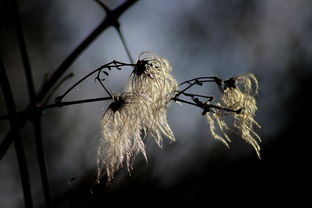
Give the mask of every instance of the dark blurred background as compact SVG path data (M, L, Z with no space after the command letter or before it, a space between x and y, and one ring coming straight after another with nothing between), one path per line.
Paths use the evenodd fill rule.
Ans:
M308 0L198 0L190 1L140 0L120 17L120 27L134 60L142 51L153 51L169 60L173 68L172 72L179 82L195 77L216 75L225 78L248 72L254 73L259 79L260 89L257 118L262 127L257 131L262 139L261 161L249 144L233 134L229 150L219 142L212 140L207 123L199 110L189 106L172 103L168 110L168 119L177 139L175 143L166 142L161 151L152 140L146 141L149 162L147 164L141 155L137 157L131 177L125 169L119 172L110 186L103 183L95 186L97 145L101 136L100 119L109 103L103 102L84 104L45 110L42 119L44 148L54 207L104 207L111 203L117 205L182 205L203 203L208 207L212 202L254 205L271 201L279 203L294 202L299 205L308 199L311 181L309 169L310 159L310 124L311 114L310 97L312 78L312 2ZM93 0L45 0L18 1L36 89L40 88L45 76L51 74L64 59L105 17L105 13ZM18 45L10 1L2 0L1 4L1 50L18 110L23 110L29 102L27 88ZM130 62L115 28L111 27L106 30L81 54L67 72L74 72L74 77L68 80L55 92L50 102L81 77L97 67L113 60ZM0 163L0 207L23 207L23 196L14 149L12 145ZM44 202L34 145L33 130L29 123L21 130L31 177L31 185L35 207L43 207ZM102 88L91 78L71 92L67 99L71 100L106 96ZM121 92L130 74L128 69L111 74L108 86L113 92ZM2 140L10 128L8 121L0 121L0 135ZM2 91L0 95L0 115L7 114ZM123 1L106 0L106 4L112 9L124 2ZM201 93L214 93L216 89L200 88Z

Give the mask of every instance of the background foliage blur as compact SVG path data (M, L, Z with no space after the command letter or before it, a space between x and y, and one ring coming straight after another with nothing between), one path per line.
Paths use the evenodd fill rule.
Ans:
M262 138L262 160L258 160L253 148L234 135L229 150L223 144L212 140L206 121L201 115L201 111L190 106L170 104L168 118L178 142L170 144L166 142L162 151L151 141L147 141L149 161L146 165L142 155L138 157L130 177L126 170L121 170L111 186L107 187L103 184L94 187L96 172L96 157L97 145L101 136L99 120L109 103L103 102L84 104L46 110L42 118L43 124L43 140L48 172L54 204L58 207L81 207L101 205L111 202L118 204L135 204L141 199L150 200L154 203L169 203L178 204L208 202L222 198L233 198L233 202L239 202L248 198L263 201L270 199L283 202L296 200L300 204L305 198L304 188L311 182L308 171L311 109L309 101L312 77L311 72L312 60L312 2L308 0L197 0L191 1L141 0L125 12L120 19L121 29L134 59L143 51L153 51L167 58L172 64L174 77L180 81L199 76L215 75L225 78L248 72L254 73L259 79L260 84L259 107L257 118L262 127L258 132ZM46 74L51 74L60 63L100 22L106 13L92 0L19 1L22 20L36 89L39 89ZM18 110L23 110L28 102L28 94L13 22L11 8L6 0L0 2L1 8L1 34L0 45ZM113 60L129 62L122 44L114 28L108 28L79 57L69 69L76 74L61 86L52 98L64 92L70 85L93 69ZM13 145L0 163L0 207L23 207L22 192ZM27 124L22 132L31 178L31 182L35 205L40 207L43 203L42 190L34 150L33 130ZM106 96L102 88L91 78L69 95L68 100ZM110 89L115 92L121 92L130 74L129 70L113 73L107 83ZM2 140L9 129L9 122L0 121L0 135ZM1 90L0 95L0 115L7 114ZM113 8L124 1L106 0L108 7ZM216 88L199 88L204 93L216 94Z

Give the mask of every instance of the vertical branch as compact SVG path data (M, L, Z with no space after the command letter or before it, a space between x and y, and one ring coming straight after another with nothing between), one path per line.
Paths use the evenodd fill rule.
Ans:
M14 143L18 162L22 184L24 197L25 207L29 208L33 207L32 197L30 184L29 175L26 159L24 149L19 132L18 131L14 131L12 132L12 136L14 139ZM18 122L16 112L15 103L13 97L13 96L4 65L1 54L0 55L0 84L2 89L6 104L8 112L10 119L9 119L11 127L11 129L15 129L18 128Z
M130 52L129 47L128 47L125 39L120 29L120 25L119 25L115 27L120 38L124 47L128 57L131 63L134 63L133 59Z
M30 101L31 103L35 101L34 99L36 95L34 85L32 76L31 72L31 68L27 51L25 40L24 33L22 25L19 11L18 4L17 0L14 0L13 3L14 17L17 35L17 37L20 49L23 65L26 77L27 85L29 93Z
M18 4L17 0L14 0L13 3L14 17L18 41L20 49L23 64L24 72L25 70L26 79L29 95L30 104L34 110L36 107L36 94L33 80L31 71L31 67L27 51L22 23L21 20ZM41 122L40 113L34 113L33 125L35 134L35 138L36 150L39 168L40 174L45 200L47 207L50 207L51 201L47 172L45 162L45 157L42 143Z
M46 167L45 162L45 157L43 148L42 137L41 115L41 111L37 110L39 111L35 114L39 114L35 116L34 122L35 138L36 151L39 167L41 179L45 201L47 208L48 208L52 207L52 203L49 185L48 176Z
M119 20L112 11L106 4L99 0L95 0L96 4L97 2L99 6L103 8L106 13L107 17L112 20L112 27L113 25L116 29L119 36L121 40L128 57L131 63L134 63L132 58L131 55L131 54L127 45L124 37L122 33L121 33Z

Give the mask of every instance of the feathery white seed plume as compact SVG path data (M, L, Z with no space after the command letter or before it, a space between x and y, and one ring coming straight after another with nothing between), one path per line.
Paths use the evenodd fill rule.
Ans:
M168 123L166 109L171 99L175 94L178 87L178 83L170 73L172 69L167 59L153 55L138 61L137 66L134 70L133 74L126 88L126 92L121 95L114 98L114 102L110 105L104 114L101 123L103 138L98 150L98 173L97 182L106 172L109 183L114 176L114 173L126 163L129 172L131 170L134 157L141 152L147 160L143 139L147 137L152 137L161 148L162 144L162 134L174 142L175 137ZM141 136L142 131L144 133L144 138Z
M128 170L130 171L134 157L141 152L146 159L146 154L144 144L141 137L141 123L142 117L145 113L146 109L138 99L139 98L131 93L125 93L116 97L103 115L101 123L103 137L99 146L98 153L98 174L97 181L105 174L104 170L105 168L108 180L109 183L114 175L114 173L126 163Z
M252 145L260 159L260 147L257 141L261 141L260 137L254 130L254 126L261 127L254 119L257 108L255 96L258 92L258 82L256 78L253 74L249 73L234 78L236 87L227 87L224 91L221 99L222 101L218 105L224 108L235 110L241 109L240 113L230 112L234 119L234 132L241 136L245 141ZM210 126L211 133L214 138L220 140L228 146L229 138L226 131L230 129L227 124L224 120L224 116L230 113L221 110L217 110L216 112L211 115L208 112L206 115L207 120ZM216 131L216 123L222 135L223 136L219 135Z
M162 140L162 135L168 137L171 141L175 141L174 135L168 123L167 118L167 114L166 109L172 97L174 97L178 88L178 83L170 73L172 69L167 59L153 54L152 55L142 59L138 65L134 70L132 79L130 81L127 90L139 96L144 98L142 101L149 106L147 114L142 121L143 130L146 137L150 137L154 138L157 144L161 147L163 139Z

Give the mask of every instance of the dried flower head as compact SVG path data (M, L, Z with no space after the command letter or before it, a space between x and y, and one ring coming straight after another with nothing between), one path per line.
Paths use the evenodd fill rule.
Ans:
M156 54L152 54L152 55L142 59L143 60L138 60L137 65L134 70L132 78L128 87L128 90L137 94L140 96L144 96L148 97L152 101L158 104L166 105L170 99L170 95L174 96L173 93L175 93L178 88L178 84L177 82L170 73L172 69L167 59L162 57L157 56Z
M259 136L254 130L254 126L261 127L254 119L257 108L256 103L255 96L258 92L258 84L257 80L252 73L247 74L232 78L224 82L224 89L221 101L218 105L223 108L235 110L242 109L238 112L229 112L221 110L217 110L216 112L211 115L206 113L207 120L210 125L210 130L214 138L220 140L228 146L229 138L226 131L230 129L228 125L225 121L224 116L228 114L232 115L234 119L233 124L234 128L234 132L241 136L244 140L251 144L257 153L257 154L260 159L260 147L257 141L261 141ZM216 128L216 122L221 134L221 135L218 134Z
M177 82L170 73L172 69L167 59L158 56L154 54L143 59L142 60L138 60L137 65L134 70L132 79L131 79L126 90L132 92L138 96L144 98L140 100L146 105L149 106L146 114L142 121L142 127L146 137L150 137L154 138L157 144L161 147L163 139L162 140L162 135L168 137L171 141L175 141L174 135L168 123L167 118L167 114L166 109L172 97L174 97L178 88L178 84Z
M105 168L109 183L113 179L114 173L126 163L129 172L131 168L135 156L141 152L147 160L144 143L141 134L144 133L144 138L149 137L153 137L158 145L162 147L162 134L174 142L175 139L173 133L168 124L166 108L178 89L178 85L176 81L170 73L171 69L169 63L165 58L161 58L155 55L137 61L135 69L124 94L118 96L114 96L114 100L110 105L104 114L101 122L103 138L98 150L98 182L105 172Z
M143 142L141 136L141 125L142 115L144 115L144 107L133 94L128 92L119 96L115 96L113 101L108 108L102 117L101 124L103 137L99 146L98 153L98 175L97 177L98 181L105 174L104 169L106 169L106 173L109 181L113 178L115 172L126 163L128 170L132 168L133 159L138 153L142 152L146 159L146 154Z

